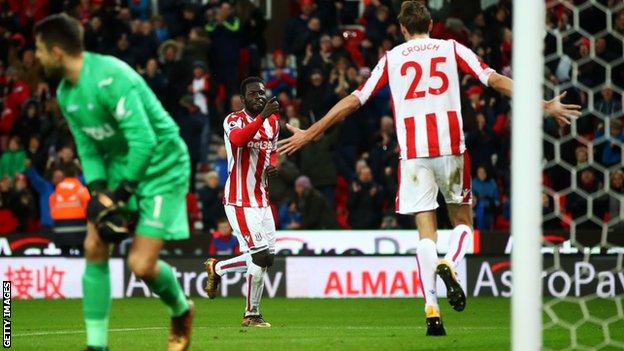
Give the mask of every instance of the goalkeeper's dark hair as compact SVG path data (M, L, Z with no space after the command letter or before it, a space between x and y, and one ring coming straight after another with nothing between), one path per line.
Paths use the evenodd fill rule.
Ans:
M244 97L246 93L246 89L248 84L255 83L259 83L264 84L264 82L261 78L254 76L252 76L245 79L241 82L240 91L244 99Z
M55 46L59 47L69 55L74 56L80 55L84 49L83 44L83 29L79 21L63 13L47 17L36 24L33 31L35 37L39 36L40 40L44 43L49 51Z
M422 2L414 0L407 0L401 4L401 9L397 18L400 24L404 26L411 35L428 33L431 16L426 6Z

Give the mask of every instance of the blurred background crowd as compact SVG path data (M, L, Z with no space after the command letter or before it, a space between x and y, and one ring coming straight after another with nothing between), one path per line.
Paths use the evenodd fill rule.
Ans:
M33 51L32 26L47 15L64 11L82 21L86 50L116 56L140 72L180 127L180 132L190 150L192 165L192 188L187 198L193 232L213 234L218 239L210 250L233 250L221 203L222 188L228 175L221 122L228 113L242 108L238 82L250 75L260 76L283 107L282 120L304 129L322 117L332 105L361 85L384 52L403 41L396 17L401 0L293 0L271 1L273 16L267 21L265 1L99 0L0 0L0 234L43 231L68 232L77 225L71 220L81 216L81 170L72 137L55 101L55 82L47 81ZM599 1L609 12L593 6L580 11L577 24L568 6L549 0L544 44L546 57L545 98L552 98L555 88L568 92L565 102L582 104L584 113L571 127L560 128L553 120L544 120L544 228L555 231L569 229L572 219L579 228L622 230L621 207L624 184L622 169L622 89L624 82L621 34L624 35L624 10L618 10L619 1ZM328 228L381 229L414 228L413 218L394 215L398 154L389 90L386 86L366 105L298 154L279 158L280 172L270 183L270 194L279 229L323 229ZM472 162L475 226L482 230L508 230L510 215L510 102L469 75L461 78L465 139ZM434 19L432 38L453 39L469 47L496 71L511 76L511 0L457 2L445 0L426 0ZM451 227L443 211L439 212L440 227ZM59 200L65 208L74 205L72 213L57 210ZM70 225L52 229L64 220ZM605 32L608 22L614 31Z

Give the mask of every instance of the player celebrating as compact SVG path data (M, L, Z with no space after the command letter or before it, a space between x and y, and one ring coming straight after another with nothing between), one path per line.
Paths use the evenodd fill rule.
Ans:
M512 96L512 81L491 69L470 50L456 41L431 39L428 34L432 27L431 17L426 7L417 1L408 0L402 3L398 20L406 42L387 52L379 61L368 80L349 96L342 99L323 118L305 131L287 125L293 136L279 142L278 152L291 154L319 136L328 128L356 110L381 88L389 82L392 94L398 141L400 147L399 188L396 199L396 212L403 214L415 214L420 240L417 246L417 263L419 267L425 304L427 335L445 335L437 301L435 279L438 274L446 284L448 301L455 310L462 311L465 306L465 295L455 276L455 265L462 260L472 236L473 226L471 200L470 166L463 135L458 70L473 76L506 96ZM439 190L443 193L453 226L450 250L443 260L438 260L436 245L436 197ZM579 116L580 106L560 104L562 95L544 103L545 110L561 124L569 124L568 117Z
M179 135L178 128L142 78L130 67L118 59L83 51L82 29L78 21L65 14L49 16L37 24L34 30L36 41L36 54L49 77L61 79L57 92L58 102L75 139L87 184L93 195L87 207L88 232L84 243L86 266L83 278L83 304L87 338L87 350L107 350L108 319L111 302L111 290L108 261L110 244L126 237L129 233L125 218L131 213L136 214L137 226L128 258L128 266L136 276L144 280L149 287L168 307L172 319L167 350L186 350L190 342L191 327L194 311L193 303L187 300L170 266L157 258L165 240L188 239L188 229L185 197L188 190L190 169L188 150Z
M275 164L277 159L276 146L279 130L279 104L275 98L267 100L266 89L263 81L256 77L250 77L241 82L241 92L245 109L229 114L224 121L224 136L227 153L229 174L224 189L224 202L226 215L238 240L242 254L229 260L219 261L213 258L207 260L205 264L208 275L205 289L210 299L215 297L221 276L229 272L247 272L247 292L245 312L241 325L245 327L271 327L269 323L265 321L260 313L259 306L264 286L264 275L273 262L275 246L275 223L268 199L268 177L274 176L277 170Z

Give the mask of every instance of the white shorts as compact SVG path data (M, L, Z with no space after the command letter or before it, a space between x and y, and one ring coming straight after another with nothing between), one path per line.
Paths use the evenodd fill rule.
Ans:
M431 158L419 158L404 160L400 160L398 173L399 185L396 200L396 213L411 214L420 212L438 209L437 196L439 189L443 195L447 204L472 204L470 168L470 160L468 154L450 155Z
M255 208L253 207L242 207L229 205L225 205L224 207L227 218L239 243L240 251L253 253L268 248L270 252L274 252L275 248L275 223L272 211L270 207Z

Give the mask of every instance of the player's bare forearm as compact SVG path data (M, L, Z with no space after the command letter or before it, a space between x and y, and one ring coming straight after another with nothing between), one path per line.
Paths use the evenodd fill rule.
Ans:
M549 101L542 101L542 108L547 115L552 117L562 126L569 125L570 123L569 119L580 116L580 111L581 106L577 105L561 103L561 99L567 94L565 92ZM489 86L506 96L511 97L513 90L513 81L507 77L493 72L488 80Z
M503 75L493 72L490 76L488 80L488 85L500 93L508 97L511 97L513 92L513 81L509 78Z
M355 95L348 95L331 108L329 112L322 118L311 126L308 131L312 140L317 138L328 129L335 124L345 119L349 115L357 110L360 106L360 101Z
M292 154L307 144L319 137L319 136L333 125L343 120L345 117L354 112L360 107L360 101L355 95L349 95L338 102L325 116L315 123L307 130L296 128L288 124L285 126L294 134L290 137L278 142L278 152L281 154Z

